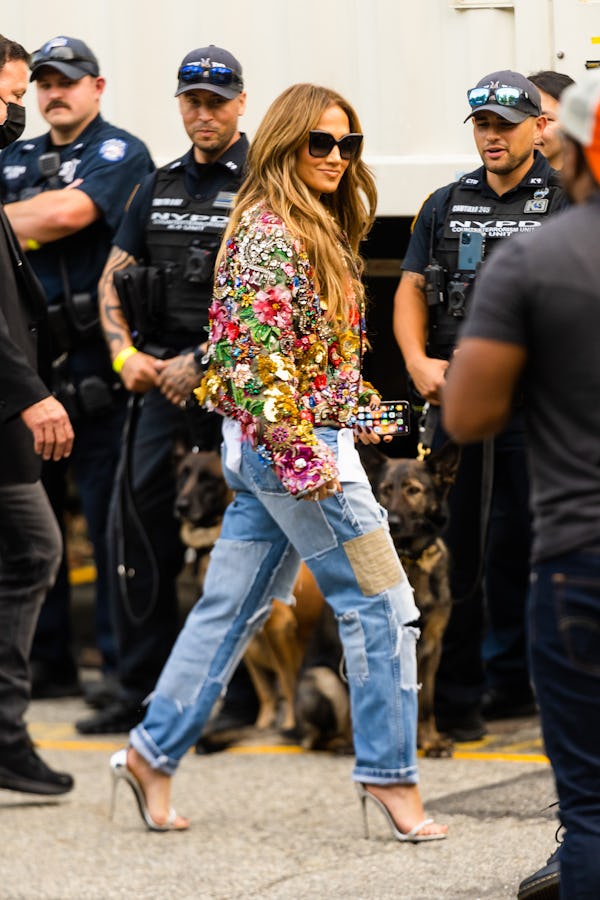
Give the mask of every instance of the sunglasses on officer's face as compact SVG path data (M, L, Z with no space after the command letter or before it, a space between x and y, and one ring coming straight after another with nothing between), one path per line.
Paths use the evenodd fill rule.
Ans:
M231 68L223 66L205 66L193 63L181 67L178 73L178 78L186 83L205 82L215 85L222 86L228 86L233 84L238 86L242 86L242 81L238 75Z
M363 135L359 133L350 133L337 140L329 132L317 130L311 130L309 133L309 139L308 150L310 155L317 158L324 158L328 156L336 145L343 160L352 160L358 157L363 139Z
M520 100L523 99L532 102L527 92L519 88L507 86L493 88L489 87L473 88L467 92L468 100L471 108L475 109L486 104L492 95L498 104L503 106L512 107L517 106Z

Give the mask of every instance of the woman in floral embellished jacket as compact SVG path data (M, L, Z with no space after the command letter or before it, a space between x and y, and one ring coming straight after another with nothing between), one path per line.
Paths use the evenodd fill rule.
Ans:
M361 379L361 358L365 340L364 297L358 248L372 221L376 199L373 178L361 158L362 140L358 118L350 104L332 90L309 84L293 85L272 103L250 149L247 175L222 246L211 311L207 370L197 394L200 402L224 415L223 465L227 481L235 493L211 557L203 595L192 610L153 693L144 721L130 733L131 745L110 760L115 781L125 779L136 793L146 826L153 830L185 829L190 823L170 810L170 781L184 753L195 741L249 641L269 615L272 598L290 596L300 557L309 565L338 620L349 680L356 759L353 776L364 809L367 799L384 815L396 840L416 842L444 838L448 829L424 817L416 760L417 685L416 670L417 611L412 592L390 538L385 515L376 502L354 446L353 418L359 401L378 403L376 391ZM363 441L378 440L373 434L360 434Z

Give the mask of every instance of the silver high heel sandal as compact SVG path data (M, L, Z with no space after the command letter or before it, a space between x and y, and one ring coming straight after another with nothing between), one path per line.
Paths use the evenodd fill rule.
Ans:
M365 788L363 784L356 783L356 787L361 803L365 835L366 840L369 838L369 834L368 817L366 805L367 799L371 801L380 811L388 823L395 839L401 842L409 842L414 843L446 839L447 833L425 834L419 833L424 827L432 823L434 819L428 818L420 822L407 832L403 832L399 830L390 812L381 800L375 796Z
M134 794L141 817L148 830L159 832L164 832L174 830L188 830L184 828L175 829L174 824L177 815L175 810L171 808L165 825L159 825L151 816L146 803L146 799L142 788L138 780L127 767L127 749L125 748L113 754L110 760L110 766L112 778L112 790L110 818L114 817L116 801L116 791L118 782L122 780L130 786Z

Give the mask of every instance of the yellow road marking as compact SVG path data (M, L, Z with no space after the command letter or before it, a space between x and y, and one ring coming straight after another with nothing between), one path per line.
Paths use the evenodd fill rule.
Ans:
M496 752L479 752L455 751L452 758L459 759L485 761L512 762L523 762L549 765L549 761L547 757L542 754L529 754L505 753L500 751Z
M119 741L79 739L69 737L73 732L72 726L67 724L38 723L30 725L30 732L37 746L41 749L64 750L74 752L101 752L110 753L124 746L125 739ZM495 750L471 749L476 744L460 744L466 749L455 749L453 758L460 760L527 763L549 765L549 760L543 753L527 752L514 752L517 747L522 747L523 751L540 745L542 741L532 741ZM299 745L274 745L266 744L231 747L224 750L225 753L241 755L296 755L309 753ZM419 751L419 757L424 755Z
M45 749L91 752L113 752L123 747L126 741L124 740L117 743L102 741L66 740L58 740L42 738L36 738L32 731L32 737L37 748Z
M527 752L529 750L536 749L542 751L544 748L542 738L532 739L525 741L502 745L502 752L505 753L518 753L517 754L523 750Z
M302 747L297 745L257 745L255 746L243 746L227 748L224 752L235 754L303 754L309 752Z

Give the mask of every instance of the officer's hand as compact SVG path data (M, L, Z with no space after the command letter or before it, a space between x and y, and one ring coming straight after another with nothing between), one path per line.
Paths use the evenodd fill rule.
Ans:
M124 363L120 373L122 381L127 390L138 393L144 393L157 386L157 379L161 361L148 354L138 351L127 358Z
M424 356L416 362L412 363L409 373L419 394L432 405L439 405L441 401L441 390L444 384L446 370L448 366L448 361Z
M166 398L175 405L183 405L189 397L194 388L201 382L201 376L198 372L192 353L187 353L166 361L157 379L157 385Z
M45 460L52 460L56 461L70 456L74 438L74 434L68 414L60 402L59 403L52 395L28 407L21 412L21 418L32 433L34 441L34 450Z

